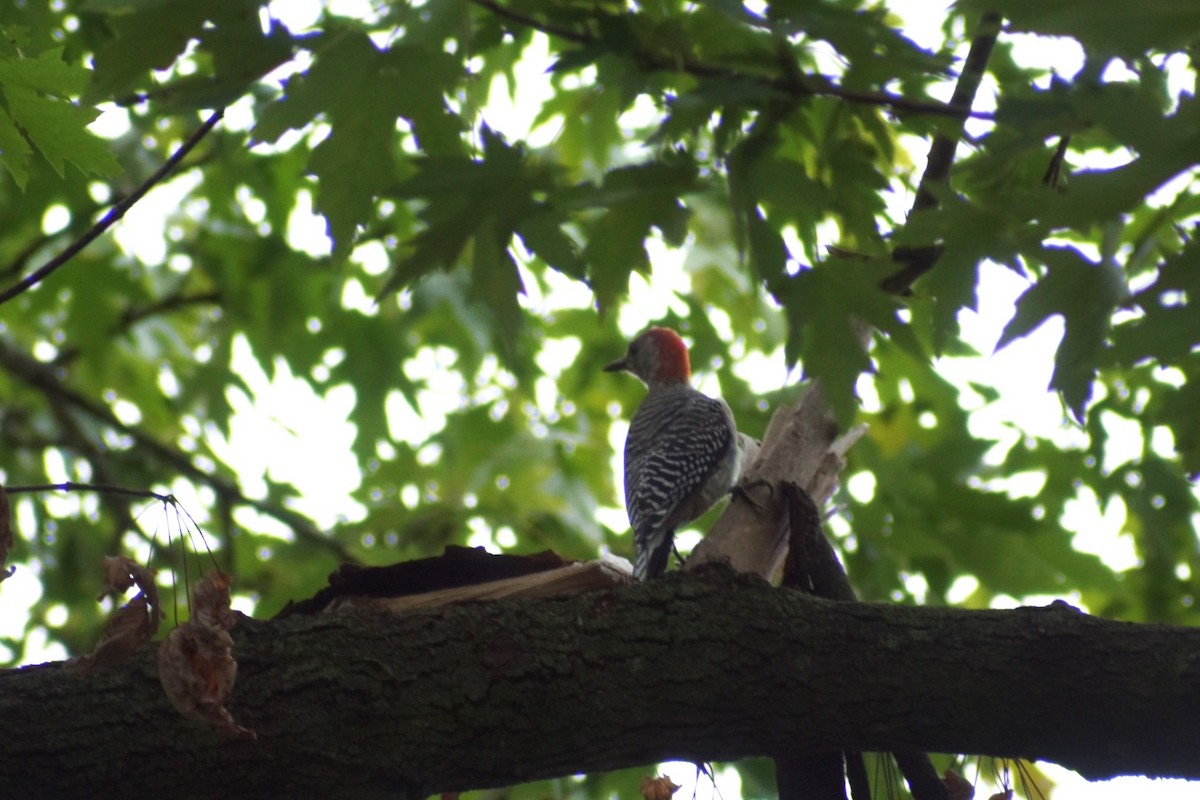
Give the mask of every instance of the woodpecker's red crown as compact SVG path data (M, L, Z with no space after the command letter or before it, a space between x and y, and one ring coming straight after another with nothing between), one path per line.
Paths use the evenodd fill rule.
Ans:
M605 366L604 371L629 371L650 386L678 383L687 383L690 377L690 361L687 347L676 332L668 328L650 327L631 342L624 357Z

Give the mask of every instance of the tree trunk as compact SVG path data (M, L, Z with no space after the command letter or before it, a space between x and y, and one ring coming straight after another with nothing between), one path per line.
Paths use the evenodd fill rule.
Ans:
M937 751L1052 760L1094 779L1129 773L1200 778L1200 630L1114 622L1084 615L1064 604L1005 612L828 602L717 568L626 588L574 596L468 603L397 615L345 612L267 622L244 619L234 631L240 669L231 710L239 722L257 732L258 742L226 741L176 714L161 693L150 646L125 665L86 677L55 663L0 675L0 785L15 796L296 796L415 797L674 759L721 761L810 750Z

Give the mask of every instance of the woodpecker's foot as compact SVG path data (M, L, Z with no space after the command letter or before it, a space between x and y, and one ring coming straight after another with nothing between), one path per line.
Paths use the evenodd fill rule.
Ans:
M677 561L677 565L681 568L685 563L685 559L679 552L677 548L673 542L672 544L672 552Z
M766 506L755 499L750 494L750 489L765 487L768 491L768 496L773 496L774 490L773 485L766 479L761 478L755 480L735 485L730 490L730 494L735 497L739 498L753 507L758 514L765 510Z

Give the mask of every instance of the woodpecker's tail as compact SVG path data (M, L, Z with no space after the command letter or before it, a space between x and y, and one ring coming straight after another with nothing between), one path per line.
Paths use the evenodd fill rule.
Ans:
M639 582L655 579L662 576L666 570L673 543L674 530L656 531L644 537L635 537L636 553L633 571L634 580Z

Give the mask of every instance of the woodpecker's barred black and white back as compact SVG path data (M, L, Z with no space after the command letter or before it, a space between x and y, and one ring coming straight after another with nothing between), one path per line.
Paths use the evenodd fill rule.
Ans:
M649 393L632 418L625 448L625 475L626 505L635 539L634 579L640 581L655 578L665 573L676 529L703 514L736 483L739 464L735 424L728 406L721 400L710 398L684 383L658 387Z

